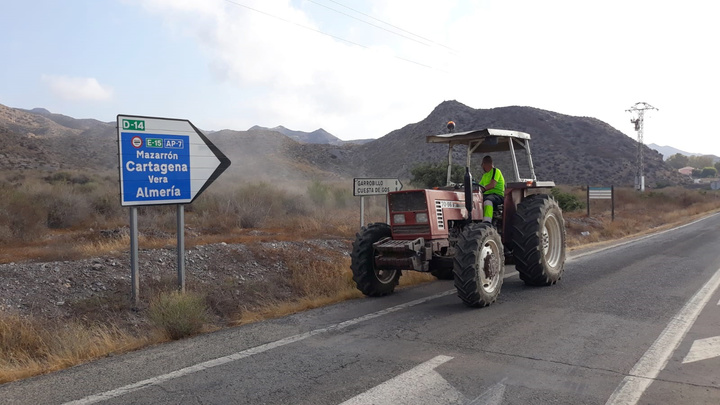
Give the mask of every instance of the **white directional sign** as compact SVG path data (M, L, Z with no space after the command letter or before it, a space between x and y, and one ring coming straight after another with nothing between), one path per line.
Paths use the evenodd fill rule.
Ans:
M396 178L354 178L354 186L353 195L358 196L377 195L386 194L390 192L402 190L402 183Z
M117 123L121 201L122 206L173 204L181 204L190 203L230 165L230 160L221 152L188 120L134 116L117 115Z

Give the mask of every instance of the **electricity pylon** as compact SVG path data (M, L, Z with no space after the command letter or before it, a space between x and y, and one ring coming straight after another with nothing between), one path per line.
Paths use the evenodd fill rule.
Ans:
M645 102L638 102L626 111L636 114L635 118L631 118L631 123L635 124L635 130L637 133L637 157L636 155L637 163L635 185L636 190L643 192L645 191L644 166L643 150L644 148L643 138L644 126L644 113L648 110L658 110L658 109Z

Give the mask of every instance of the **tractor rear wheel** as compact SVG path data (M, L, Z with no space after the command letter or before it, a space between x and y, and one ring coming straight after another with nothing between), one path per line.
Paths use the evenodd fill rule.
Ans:
M389 225L384 223L371 223L367 227L363 227L360 233L356 233L356 239L353 244L353 249L351 255L351 269L353 273L353 278L358 289L364 294L370 296L383 296L392 293L398 284L401 273L399 270L386 270L376 269L375 264L375 252L373 244L383 238L391 236L391 231Z
M519 204L512 225L512 239L511 244L517 270L521 279L528 285L539 286L546 286L554 284L562 277L566 255L566 232L562 212L557 203L549 194L536 194L528 197Z
M503 245L499 234L490 224L482 223L470 224L460 233L457 245L457 252L454 259L454 279L459 298L467 305L473 307L483 307L489 305L495 301L499 295L503 281L504 273L504 260Z

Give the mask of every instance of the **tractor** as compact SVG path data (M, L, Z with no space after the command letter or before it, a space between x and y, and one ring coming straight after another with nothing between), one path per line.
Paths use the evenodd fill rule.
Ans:
M503 283L506 262L514 264L520 278L527 286L552 286L562 277L566 253L566 238L564 220L561 209L549 191L556 184L552 181L538 181L535 175L530 148L530 135L519 131L496 129L484 129L427 136L427 143L449 144L447 185L428 189L404 190L387 193L387 202L389 223L370 223L356 235L351 255L351 267L357 288L367 296L384 296L394 292L403 270L427 272L439 279L453 279L459 298L469 307L485 307L496 301ZM503 173L507 181L503 203L495 208L491 222L483 222L483 196L477 183L472 180L471 156L490 154L507 154L512 173ZM468 151L463 184L451 183L453 147L463 144ZM518 160L523 160L528 167L524 169L525 178L521 178ZM515 152L522 149L526 152L522 159Z

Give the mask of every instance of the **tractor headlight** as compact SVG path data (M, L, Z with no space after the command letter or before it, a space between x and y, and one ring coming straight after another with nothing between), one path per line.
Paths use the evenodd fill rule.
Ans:
M428 223L428 214L426 213L417 213L416 216L416 222L419 223Z
M405 218L405 214L394 214L393 218L393 222L396 224L405 224L406 222Z

